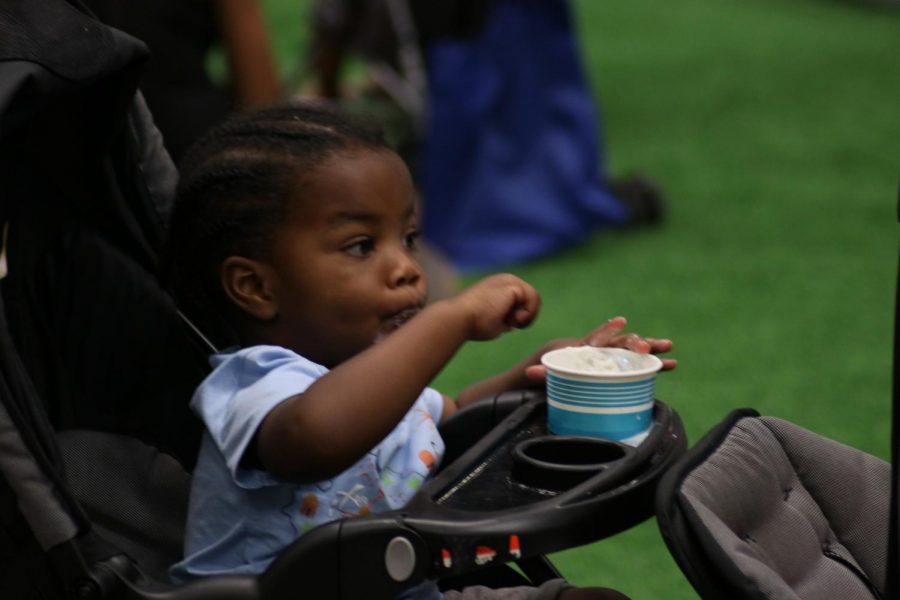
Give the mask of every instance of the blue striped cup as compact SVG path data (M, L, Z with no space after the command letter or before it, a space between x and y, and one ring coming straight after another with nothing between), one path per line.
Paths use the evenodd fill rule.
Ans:
M656 373L662 368L662 361L654 355L637 353L626 349L582 346L554 350L544 354L540 360L547 369L547 396L548 428L553 434L599 437L627 442L640 436L648 430L652 422Z

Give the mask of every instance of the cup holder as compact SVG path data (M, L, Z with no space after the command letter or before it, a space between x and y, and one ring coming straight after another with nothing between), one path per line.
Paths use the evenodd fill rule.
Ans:
M549 435L532 438L518 443L512 450L513 463L510 475L512 480L527 487L556 492L566 490L584 481L607 468L609 464L625 457L627 452L622 445L606 439L578 436L566 436Z

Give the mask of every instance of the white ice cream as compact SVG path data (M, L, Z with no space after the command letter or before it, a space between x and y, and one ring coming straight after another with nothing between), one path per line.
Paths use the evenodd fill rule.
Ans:
M602 375L644 370L653 365L654 359L648 356L621 349L600 348L589 346L582 346L562 349L553 352L553 366L557 368L587 374L595 374Z

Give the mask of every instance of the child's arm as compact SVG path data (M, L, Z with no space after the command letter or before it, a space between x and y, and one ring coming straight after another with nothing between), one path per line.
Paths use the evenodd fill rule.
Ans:
M544 384L545 372L540 363L540 356L551 350L568 346L591 345L599 347L620 347L643 353L649 352L656 353L668 352L672 347L672 341L665 339L645 338L635 333L621 334L627 322L624 317L615 317L602 324L582 338L568 338L554 340L545 344L537 351L509 370L465 388L458 396L456 402L461 407L476 400L510 390L537 387ZM676 359L663 359L663 370L672 370L677 364Z
M301 394L279 404L264 419L257 432L254 448L248 450L250 462L256 456L261 467L284 480L315 481L329 478L346 469L372 448L396 426L422 391L466 340L490 340L511 329L528 326L537 315L540 302L538 294L530 285L511 275L499 275L485 279L456 296L432 305L382 341L336 367Z

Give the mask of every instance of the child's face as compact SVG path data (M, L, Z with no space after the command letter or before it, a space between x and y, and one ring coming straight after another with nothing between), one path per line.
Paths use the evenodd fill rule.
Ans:
M388 151L357 150L340 153L325 160L302 183L304 200L298 201L287 222L277 231L273 258L278 314L274 323L283 344L314 361L332 367L360 352L407 321L421 309L427 293L426 279L417 257L417 226L413 185L406 166L398 156Z

